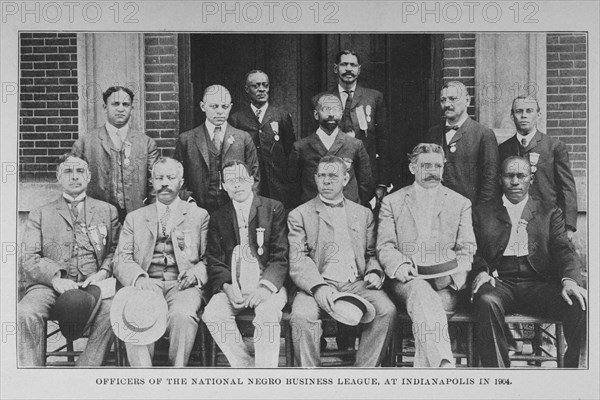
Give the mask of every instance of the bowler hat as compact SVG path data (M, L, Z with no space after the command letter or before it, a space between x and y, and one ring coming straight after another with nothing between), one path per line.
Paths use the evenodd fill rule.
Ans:
M161 337L166 330L168 305L162 295L151 290L143 290L128 286L118 291L113 300L110 312L110 318L112 327L117 337L127 343L141 345L145 345L153 343Z
M339 292L334 295L334 304L331 316L338 321L347 325L354 326L358 325L360 323L370 323L374 318L376 313L373 305L365 299L355 294L344 292Z
M98 286L90 285L85 288L72 289L64 292L57 298L52 313L53 317L57 320L62 334L67 340L75 340L81 338L86 334L94 319L99 309L101 302L101 290Z

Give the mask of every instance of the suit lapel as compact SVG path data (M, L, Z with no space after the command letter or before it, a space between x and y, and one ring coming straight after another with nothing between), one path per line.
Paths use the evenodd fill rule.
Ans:
M223 151L222 153L224 157L235 140L233 133L232 128L230 124L227 124L227 128L223 139Z
M333 226L330 215L329 214L326 207L320 199L316 198L318 199L315 199L316 204L315 205L315 209L320 219L321 219L326 223L331 226ZM329 238L330 241L333 238Z
M314 135L309 136L308 143L321 157L325 156L328 152L324 145L318 136L315 131Z
M357 266L361 264L357 263L361 256L364 257L364 243L361 243L361 235L359 231L358 214L354 208L353 204L349 201L345 201L345 205L346 219L348 230L352 242L352 246Z
M496 207L497 211L496 215L498 220L499 220L505 224L509 224L509 226L512 226L512 222L505 206L503 204L501 199L500 202L500 207Z
M226 225L233 228L233 231L237 240L237 244L241 243L239 232L239 227L237 221L237 216L233 203L233 201L230 201L228 206L226 215L229 220Z
M357 85L354 91L352 100L351 105L351 109L354 109L360 101L362 97L363 93L362 87L361 87ZM342 103L342 107L344 106Z
M174 217L172 226L173 228L177 227L185 221L186 219L187 213L188 215L187 203L183 201L179 201L181 202L177 208L176 214Z
M194 138L196 145L204 160L206 165L210 165L208 150L208 144L206 140L206 135L207 133L206 126L203 124L200 128L195 131Z
M70 211L66 201L62 197L57 200L56 208L57 212L68 224L72 229L73 227L73 223Z
M528 224L535 216L535 210L534 201L530 196L524 208L520 219L525 220Z
M448 144L449 145L453 144L461 139L468 128L471 122L471 118L467 118L465 121L454 135L452 139Z
M541 140L541 132L537 131L536 132L531 140L525 149L526 152L528 152L532 150L536 147L537 143L537 142Z
M272 105L271 107L270 103L266 110L261 123L260 124L261 129L263 127L268 123L270 122L274 115L274 111Z
M448 194L444 189L443 187L438 187L437 193L432 212L433 213L432 218L435 218L440 214L444 204L446 203L446 199Z
M158 208L155 202L151 207L144 207L145 215L146 225L152 236L153 240L152 244L154 245L157 236L158 222Z
M344 144L346 140L346 134L345 134L339 130L334 141L331 147L328 152L330 154L336 154Z
M111 154L112 142L112 141L109 136L105 126L100 129L99 138L101 142L101 145L105 152L109 155Z
M417 218L417 212L416 207L417 209L416 191L414 187L410 186L406 194L406 198L405 200L407 207L409 210L412 216L413 220L416 224Z

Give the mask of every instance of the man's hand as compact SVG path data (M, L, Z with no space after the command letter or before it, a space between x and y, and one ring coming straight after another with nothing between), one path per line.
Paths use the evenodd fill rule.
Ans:
M495 279L491 276L485 271L483 271L478 274L474 280L472 285L471 302L473 302L473 298L482 285L488 282L493 286L495 287Z
M188 271L183 271L179 273L178 278L179 285L178 286L178 290L184 290L190 287L196 283L197 281L196 277L192 274L188 273Z
M565 279L563 282L563 288L561 292L561 295L568 305L571 306L574 304L570 297L575 297L578 301L583 311L586 311L587 294L585 290L579 286L576 282L570 279Z
M374 272L370 272L365 275L363 279L367 284L366 287L368 289L380 290L381 289L383 284L383 280L381 278L378 274Z
M86 288L90 284L106 279L108 275L108 271L101 269L87 278L80 286L82 288Z
M135 285L136 289L145 290L149 290L153 291L162 295L162 291L160 287L154 283L151 279L143 276L141 276L136 280Z
M245 307L245 302L243 297L238 297L235 293L231 284L227 283L226 282L223 286L223 290L227 296L234 309L241 309Z
M271 290L266 287L260 284L253 292L246 297L244 304L245 307L252 308L256 307L264 301L268 299L272 294Z
M399 280L400 282L405 283L410 281L414 279L418 275L412 263L402 263L394 274L394 278Z
M567 228L566 233L567 231L567 236L569 241L571 242L573 241L574 231L570 229Z
M328 285L323 285L318 287L314 295L314 297L318 305L328 313L333 313L334 301L333 296L338 292L337 290Z
M66 291L73 289L78 289L78 284L72 280L55 277L51 282L54 289L54 290L60 294L64 293Z

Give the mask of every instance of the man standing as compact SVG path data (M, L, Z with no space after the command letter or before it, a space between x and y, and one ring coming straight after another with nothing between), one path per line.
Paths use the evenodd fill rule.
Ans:
M379 260L391 282L389 286L390 294L401 309L405 307L412 320L415 340L415 367L454 367L454 360L448 334L446 312L456 309L459 291L465 287L467 272L470 268L475 241L472 225L470 200L440 184L444 168L444 153L442 147L435 144L423 143L417 145L409 156L409 169L415 177L415 183L384 198L379 215L377 246ZM437 332L434 339L430 332Z
M445 84L441 91L440 104L446 118L445 123L431 128L426 136L425 141L442 145L447 158L443 178L443 184L449 188L468 198L473 205L486 201L495 197L497 190L498 162L498 145L494 132L490 129L471 119L468 115L467 110L471 99L466 88L462 82L452 81Z
M114 206L86 195L86 189L90 181L90 172L86 161L67 153L60 158L57 174L63 192L60 198L40 208L31 211L23 237L23 266L28 285L26 293L18 305L18 348L19 366L44 366L45 360L41 350L44 340L44 319L51 318L53 308L58 296L68 290L82 288L111 276L112 272L112 260L118 238L120 226L117 211ZM86 347L75 363L79 366L102 366L112 338L110 322L110 300L101 300L100 308L91 329Z
M315 133L295 143L289 161L289 177L300 191L299 201L303 203L314 198L318 193L318 183L315 179L317 168L322 157L329 155L341 158L346 163L350 182L342 187L345 198L351 201L366 205L372 197L374 184L368 155L361 141L340 131L338 125L342 115L342 109L340 101L335 95L328 93L322 93L315 98L314 118L319 122L319 127Z
M383 94L376 90L363 87L356 83L361 72L360 56L352 50L344 50L337 53L334 68L334 72L338 78L337 88L334 92L341 100L343 107L343 112L340 124L340 129L349 135L362 140L369 156L373 177L377 186L375 192L378 205L385 194L390 181L388 173L388 157L389 153L388 146L387 114Z
M530 96L519 96L513 100L511 114L517 131L515 135L500 145L499 150L501 162L508 157L517 155L528 158L535 178L530 187L530 192L533 197L545 202L556 204L561 210L565 219L568 238L572 240L573 234L576 230L577 220L577 199L576 188L573 175L570 168L568 153L565 145L559 140L545 134L537 129L537 122L541 115L539 105L536 99Z
M123 228L115 257L114 274L123 286L133 286L142 290L152 290L164 296L168 304L167 329L169 336L169 360L173 366L186 366L196 337L199 319L198 315L201 305L201 288L207 283L207 274L204 260L209 217L207 212L194 204L185 202L177 196L183 184L183 166L177 161L167 157L158 159L152 170L153 186L157 201L128 215ZM126 343L127 355L132 366L151 366L154 349L154 344L146 346Z
M254 180L245 164L234 160L223 167L224 186L232 200L213 214L209 226L208 246L207 250L209 283L214 294L204 311L203 319L215 341L226 356L232 368L251 367L273 368L278 366L282 311L287 301L286 289L283 285L288 273L288 247L284 206L280 202L253 194ZM245 309L253 309L255 314L254 323L254 339L255 357L251 355L242 339L234 317Z
M91 179L88 192L90 196L107 202L115 206L119 213L119 221L123 222L127 213L136 210L144 205L144 199L149 195L151 188L149 181L150 171L158 156L158 152L155 141L141 132L130 129L129 121L133 107L134 94L130 89L120 86L111 86L103 94L103 106L107 120L105 125L83 135L74 143L72 151L75 155L87 161L91 172Z
M232 105L230 93L226 88L220 85L213 85L206 88L199 106L206 115L206 120L204 124L180 135L175 148L174 158L182 163L184 167L186 186L200 207L204 208L210 213L229 202L227 194L222 186L221 167L229 161L236 160L245 162L249 167L254 178L258 183L260 174L256 148L247 132L239 130L229 125L227 121Z
M561 210L554 203L543 202L528 195L529 189L534 179L529 161L522 157L512 156L505 159L502 164L500 182L504 195L475 207L473 215L478 248L473 266L472 298L477 322L477 344L482 366L508 368L510 363L504 318L506 313L520 312L563 320L566 341L568 346L564 359L566 367L578 368L580 349L586 331L586 292L581 286L583 282L581 268L574 250L568 239Z
M286 174L287 168L287 163L295 138L291 115L282 109L272 105L269 101L269 78L266 73L259 70L252 70L246 76L245 91L249 97L250 104L232 115L229 120L232 126L247 132L251 135L257 150L260 169L261 180L259 190L259 195L277 200L283 203L286 208L291 208L292 201L290 187Z
M375 223L370 210L351 201L344 197L343 190L350 180L346 162L337 156L326 156L321 159L314 177L319 195L290 212L288 218L290 253L290 276L299 289L292 306L291 325L300 332L294 339L294 352L302 367L320 366L320 341L322 329L319 317L323 311L332 314L335 296L340 292L348 292L359 296L371 303L376 312L374 320L363 326L355 366L360 367L372 367L380 365L395 326L396 310L388 296L381 290L384 279L384 274L377 260L375 252Z

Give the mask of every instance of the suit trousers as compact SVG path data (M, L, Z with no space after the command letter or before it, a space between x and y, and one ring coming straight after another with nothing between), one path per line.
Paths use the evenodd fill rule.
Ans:
M167 321L167 331L169 335L169 361L173 366L182 367L187 365L195 341L199 320L198 315L202 301L201 292L195 285L182 291L178 289L179 282L177 280L167 281L151 279L162 291L168 306ZM152 366L152 360L154 353L154 343L147 345L137 345L126 343L127 356L132 367L141 367Z
M412 321L412 329L415 341L414 367L429 368L438 368L442 361L446 360L453 364L454 360L451 347L451 340L449 335L446 311L452 311L455 307L457 300L458 292L451 288L447 288L437 291L424 279L414 279L405 283L393 279L388 285L390 296L395 300L397 304L405 306L406 310Z
M235 316L245 309L234 309L225 292L220 292L214 295L206 307L202 318L213 338L227 358L231 366L235 368L255 367L266 368L273 368L278 366L279 359L282 310L285 306L287 301L286 289L282 287L277 293L273 294L265 301L254 308L255 317L253 321L254 329L253 343L255 356L253 357L244 341L235 321Z
M362 297L371 303L376 311L375 319L371 322L362 326L360 343L357 353L355 367L372 367L379 366L391 340L393 328L396 324L397 313L394 305L385 292L378 290L367 289L364 280L358 280L352 283L338 283L334 285L330 280L329 284L341 292L349 292ZM291 323L294 352L297 362L303 367L316 367L320 365L320 339L322 335L322 327L320 317L324 311L320 308L312 295L299 291L296 295L292 307Z
M44 366L46 357L42 353L42 341L46 340L43 333L43 319L52 319L52 309L58 296L57 292L51 288L44 285L38 284L30 288L18 305L18 350L19 366L23 367L34 366ZM89 331L89 337L85 348L76 361L76 366L102 366L113 338L110 321L110 315L111 299L101 300L99 311Z
M563 320L565 336L568 345L565 355L565 367L576 369L579 365L579 357L581 344L585 338L586 328L586 313L581 308L577 300L572 299L573 305L569 306L561 295L562 285L558 282L546 282L535 279L512 279L505 278L496 281L495 287L488 283L482 285L474 297L474 305L477 324L477 346L481 361L482 367L495 367L506 368L510 367L510 363L505 320L505 315L520 312Z

